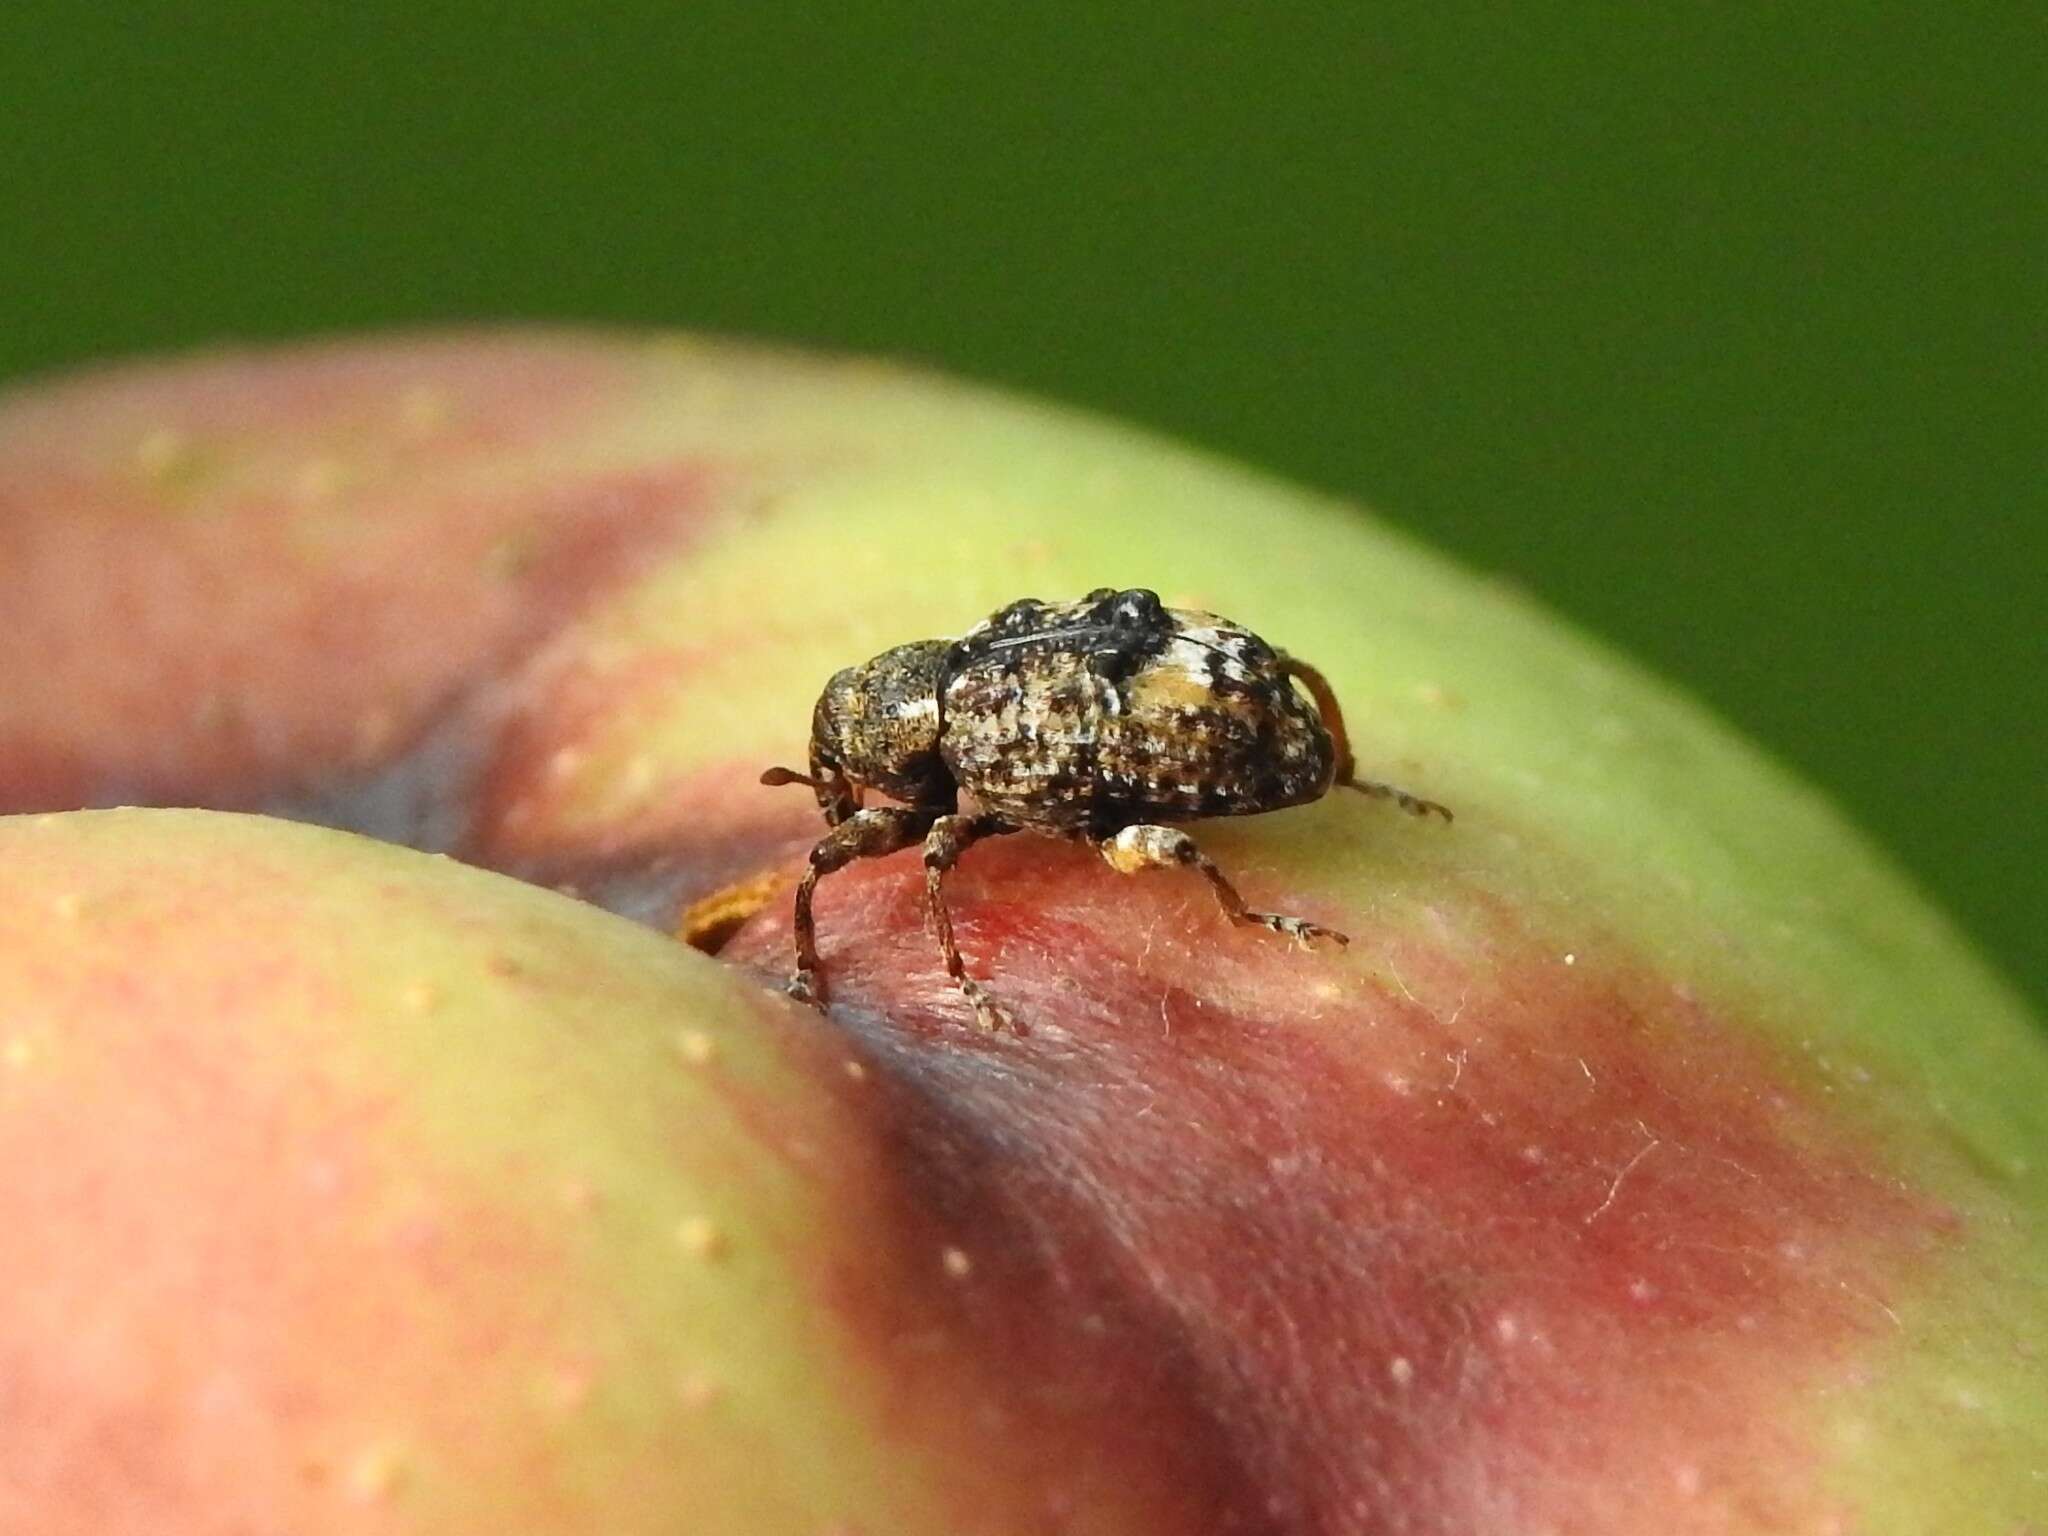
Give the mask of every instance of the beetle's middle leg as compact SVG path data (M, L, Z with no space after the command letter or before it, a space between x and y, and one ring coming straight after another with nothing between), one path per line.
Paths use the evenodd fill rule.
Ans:
M1454 818L1446 806L1385 783L1356 778L1355 765L1340 705L1327 679L1314 667L1290 655L1280 656L1280 666L1290 676L1297 678L1308 688L1332 742L1334 758L1333 783L1378 798L1391 799L1403 809L1416 816L1440 815L1447 824Z
M915 844L942 813L932 809L879 807L856 812L839 823L811 849L808 866L797 887L793 922L797 970L787 989L791 996L823 1009L827 998L820 971L812 906L815 888L822 877L859 858L885 855Z
M970 845L984 838L1018 831L1018 827L996 815L941 815L932 825L925 842L926 916L936 936L948 975L972 1006L978 1023L991 1032L1007 1027L1019 1035L1025 1032L994 1000L983 984L967 975L944 898L943 879Z
M1350 942L1345 934L1299 918L1250 910L1232 883L1184 830L1150 823L1129 826L1097 845L1104 860L1121 873L1134 874L1149 868L1191 866L1199 870L1208 881L1226 915L1239 924L1262 926L1307 945L1320 938L1343 946Z

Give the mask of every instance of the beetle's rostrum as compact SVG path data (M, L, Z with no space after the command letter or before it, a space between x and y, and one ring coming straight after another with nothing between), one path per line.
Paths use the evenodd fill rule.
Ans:
M1348 943L1345 935L1298 918L1249 910L1231 883L1178 824L1211 817L1256 814L1307 803L1339 786L1390 799L1414 814L1452 816L1445 806L1357 776L1337 699L1320 672L1216 614L1167 608L1152 590L1101 588L1071 602L1014 601L956 640L928 640L897 646L831 677L814 708L808 774L777 766L762 774L762 783L812 786L831 831L815 845L795 896L796 998L825 1006L811 903L820 878L860 857L880 856L923 841L928 916L949 974L985 1028L1017 1027L981 982L967 975L944 900L943 878L970 845L991 836L1027 830L1088 841L1120 873L1185 864L1201 871L1232 921L1263 926L1300 942ZM866 808L868 790L901 803Z

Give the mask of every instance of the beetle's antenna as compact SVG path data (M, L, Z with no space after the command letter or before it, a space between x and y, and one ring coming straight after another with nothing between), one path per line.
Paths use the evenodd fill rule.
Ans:
M759 781L762 785L775 787L793 784L799 784L818 790L827 788L819 779L786 767L775 766L767 769L761 774Z

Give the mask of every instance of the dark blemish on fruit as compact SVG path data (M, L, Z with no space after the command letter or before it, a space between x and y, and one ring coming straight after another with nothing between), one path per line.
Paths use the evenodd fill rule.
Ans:
M1131 1475L1200 1496L1162 1529L1461 1535L1494 1528L1511 1497L1519 1528L1598 1532L1694 1529L1678 1491L1693 1486L1775 1530L1819 1527L1835 1508L1813 1471L1826 1454L1816 1409L1897 1330L1895 1301L1957 1238L1950 1215L1908 1185L1748 1020L1680 999L1612 933L1565 969L1553 941L1483 893L1436 894L1427 917L1390 902L1337 983L1305 986L1285 953L1227 942L1224 923L1163 881L1129 889L1076 848L1032 849L1010 841L971 870L960 915L1005 992L1038 1025L1030 1037L956 1035L949 981L930 956L915 883L873 862L835 883L828 955L842 998L818 1044L820 1078L838 1077L850 1042L865 1066L859 1092L887 1171L853 1165L849 1185L893 1191L894 1217L849 1209L847 1243L893 1259L820 1277L821 1290L907 1406L928 1364L901 1342L939 1311L949 1339L1028 1405L1050 1402L1113 1437ZM741 930L721 958L768 976L790 940L780 906ZM930 1260L948 1244L973 1256L964 1281Z

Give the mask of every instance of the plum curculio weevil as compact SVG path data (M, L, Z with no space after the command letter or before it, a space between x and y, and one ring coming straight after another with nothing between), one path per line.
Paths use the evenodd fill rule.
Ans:
M1101 588L1071 602L1014 601L959 638L902 644L832 676L814 708L807 774L776 766L761 775L764 785L805 784L814 790L830 830L814 847L795 895L793 996L822 1008L826 1002L811 904L819 879L858 858L885 855L923 841L927 912L948 973L984 1028L1022 1030L963 962L944 897L943 880L969 846L984 838L1026 830L1087 841L1120 873L1187 865L1200 871L1232 921L1262 926L1300 942L1348 943L1345 935L1299 918L1250 910L1227 877L1177 824L1213 817L1256 814L1312 802L1337 785L1392 800L1411 813L1452 819L1447 808L1392 786L1357 778L1336 695L1320 672L1218 615L1166 607L1152 590ZM864 808L866 790L900 803Z

